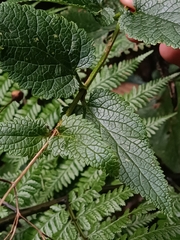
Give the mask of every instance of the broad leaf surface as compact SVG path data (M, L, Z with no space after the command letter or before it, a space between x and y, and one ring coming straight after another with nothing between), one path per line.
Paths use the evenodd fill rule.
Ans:
M120 19L120 23L121 29L124 29L127 34L131 37L139 40L149 44L165 43L167 45L176 48L180 47L180 5L180 1L176 0L160 0L162 1L152 0L148 1L144 0L134 0L134 5L137 10L133 13L126 9L124 13Z
M96 123L101 132L102 138L106 140L106 141L118 155L120 163L120 180L121 180L143 196L151 200L158 208L162 209L167 213L170 209L170 200L168 194L167 183L164 178L164 176L153 153L148 144L145 128L140 118L137 114L133 113L133 109L122 99L117 95L113 93L99 89L94 92L91 97L88 106L89 114L86 116Z
M79 8L83 8L87 10L92 13L99 23L100 22L103 26L109 25L114 22L114 18L113 18L115 14L113 9L111 7L107 7L103 8L102 4L102 0L61 0L48 0L40 1L42 0L37 0L37 2L50 2L59 4L64 5L74 6ZM27 2L27 0L9 0L9 2L17 3L20 2ZM34 0L30 0L28 1L32 1Z
M15 4L2 3L0 6L0 45L3 49L0 53L0 66L3 70L8 72L10 76L13 80L18 82L21 87L27 89L32 89L33 94L47 98L67 97L73 94L78 87L78 82L75 77L76 73L76 68L85 68L90 66L94 58L93 53L92 41L88 40L86 32L83 30L78 28L76 24L68 22L65 18L53 15L49 15L44 11L35 9L26 5L22 6Z
M95 127L92 123L87 121L86 119L82 119L82 116L69 116L71 117L64 116L62 120L62 124L58 131L60 132L59 136L53 138L51 145L52 152L56 156L60 155L62 157L67 157L67 156L71 159L79 159L79 161L85 162L92 165L96 167L102 166L103 167L112 167L112 171L113 170L117 172L114 168L114 163L117 168L118 164L114 156L114 153L108 147L106 143L102 141L99 131Z
M30 119L26 118L19 118L9 122L1 122L0 125L0 151L8 152L12 154L31 157L37 153L43 145L47 139L50 132L46 125L45 124L41 119L35 120Z

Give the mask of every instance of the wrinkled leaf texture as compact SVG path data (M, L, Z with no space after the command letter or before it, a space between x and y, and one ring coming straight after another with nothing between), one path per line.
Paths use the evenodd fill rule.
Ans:
M50 131L42 119L32 120L34 119L24 118L17 118L10 122L1 122L0 125L0 150L11 153L16 155L33 157L39 150L47 140L49 135L50 135Z
M58 3L64 5L76 6L77 7L85 8L91 11L98 11L102 8L101 7L102 0L44 0L46 1L37 0L37 2L49 2ZM8 2L18 3L19 2L27 2L27 0L8 0ZM31 0L29 1L34 1L32 0Z
M95 167L106 167L108 172L111 168L111 174L112 171L117 172L116 169L118 163L116 159L112 150L107 146L106 142L103 142L100 135L99 130L95 128L94 124L90 122L85 119L83 119L81 115L77 116L71 115L73 116L68 117L64 115L62 119L62 123L59 129L59 136L53 137L50 148L52 149L52 153L56 156L60 155L62 157L67 157L67 156L71 159L79 159L79 161L84 162L91 165Z
M8 72L10 76L13 80L18 82L21 88L32 89L32 93L35 95L41 96L47 99L52 98L67 97L73 94L78 89L79 85L76 77L76 68L85 68L90 66L94 59L94 49L92 45L92 41L88 39L85 31L78 28L76 24L69 22L63 17L58 17L55 15L50 15L42 10L36 10L32 7L26 5L22 6L18 4L8 3L2 3L0 6L0 45L3 49L0 53L0 66L3 70Z
M115 94L101 89L96 89L89 100L88 107L87 118L91 119L96 125L100 129L102 138L106 140L106 143L110 145L115 152L116 152L120 162L120 173L119 171L120 180L131 187L136 192L149 199L159 208L167 212L171 210L171 205L168 190L168 185L152 151L149 147L146 131L141 119L125 101Z
M154 45L158 43L164 43L169 46L176 48L180 47L180 5L180 0L160 0L162 1L152 0L149 1L145 0L134 0L134 5L137 10L133 13L126 9L120 18L120 23L121 29L124 29L127 34L131 37L143 42L147 44L152 44Z

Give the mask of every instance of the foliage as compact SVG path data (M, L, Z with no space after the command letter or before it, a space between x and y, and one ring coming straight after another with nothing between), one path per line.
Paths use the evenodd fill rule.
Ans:
M148 51L134 55L141 46L127 42L124 32L119 34L119 26L131 36L150 44L163 42L175 47L180 47L178 37L167 38L167 14L172 20L168 23L172 31L179 28L179 23L175 19L180 7L174 11L176 0L172 1L171 6L165 7L168 1L164 0L162 5L152 0L147 3L141 0L134 1L137 11L133 13L119 5L119 1L92 0L46 1L46 5L40 1L34 3L21 0L9 0L0 4L0 66L2 70L0 74L0 185L0 218L1 237L5 239L27 240L50 239L60 240L73 239L77 240L86 239L122 240L141 239L178 239L180 235L179 206L179 194L170 188L153 150L149 142L165 127L164 123L176 122L179 113L172 113L170 107L167 111L162 111L163 105L152 115L146 113L146 108L158 97L163 97L163 92L169 82L179 77L179 72L143 84L121 97L112 90L128 82L132 76L143 61L155 53ZM133 59L121 59L129 52L133 52ZM13 94L21 92L22 99L12 98ZM143 18L142 29L138 27ZM155 25L155 18L160 23Z
M122 15L120 19L120 23L121 27L125 30L130 37L134 38L149 44L154 44L162 42L169 46L176 48L180 47L180 44L178 40L178 34L180 27L180 21L178 16L180 9L180 2L176 0L172 0L170 4L167 0L163 0L160 2L155 1L157 0L152 0L147 2L146 0L135 0L134 5L137 10L135 13L129 11L125 11L123 15ZM170 38L169 36L171 35L176 37ZM141 27L141 32L139 29L139 24Z

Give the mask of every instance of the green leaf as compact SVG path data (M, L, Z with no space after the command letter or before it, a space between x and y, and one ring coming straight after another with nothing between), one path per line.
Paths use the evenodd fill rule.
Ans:
M98 15L95 15L96 18L102 25L107 26L113 23L114 22L114 18L113 18L115 14L113 9L108 7L105 8L103 8L100 12L99 10Z
M42 0L37 0L37 2L50 2L57 3L63 5L68 5L78 7L85 8L89 10L90 11L99 11L101 6L102 0L48 0L40 1ZM27 2L27 0L8 0L8 2L14 3L23 2ZM29 0L32 1L34 0Z
M141 239L146 240L171 240L175 239L172 237L180 236L180 224L178 223L173 225L167 226L161 226L157 228L155 223L149 230L146 228L141 228L137 229L137 231L128 239L131 240L137 240Z
M145 106L147 102L149 102L151 98L155 96L162 90L163 90L169 81L175 78L179 75L179 73L175 73L171 75L166 77L151 81L145 84L139 85L138 89L134 88L133 89L130 93L126 94L123 96L125 100L129 102L132 107L136 110Z
M112 90L112 89L117 87L121 84L119 83L126 81L129 76L134 72L142 61L153 52L151 51L141 55L134 59L130 60L125 60L121 62L117 65L109 66L105 65L99 73L97 73L96 77L90 86L91 87L87 90L91 91L95 89L96 88L100 88Z
M180 11L180 2L176 0L168 1L170 0L163 0L159 1L155 0L145 1L147 0L134 0L133 2L136 9L134 13L126 9L120 18L120 26L128 35L128 36L139 40L149 44L165 43L166 45L171 46L175 48L180 48L179 36L180 38L180 17L179 19Z
M48 136L50 132L45 124L41 119L35 120L30 119L26 118L20 118L16 119L12 120L14 121L3 123L5 122L0 122L0 150L6 151L12 154L31 157L35 154L36 154L46 141Z
M15 4L2 3L0 6L0 45L2 45L4 49L0 52L0 65L4 71L9 72L9 76L15 81L17 81L22 88L28 89L32 89L32 93L35 95L41 96L48 99L53 97L58 98L62 96L67 97L73 94L77 90L79 85L76 76L76 69L89 67L92 63L94 58L93 54L94 52L92 42L88 39L85 31L78 28L76 24L69 22L63 17L58 17L55 15L49 15L44 11L40 10L36 10L32 7L26 5L22 6Z
M112 149L117 152L120 163L120 179L141 195L149 199L159 208L168 213L171 209L171 203L168 192L168 185L153 153L148 144L145 127L142 123L142 121L138 115L134 113L132 108L122 99L118 95L98 88L92 95L88 104L90 113L88 117L99 127L103 139L106 139L107 144L111 145Z
M96 222L101 222L104 218L105 217L109 216L116 211L121 211L122 207L120 206L125 206L125 200L129 199L133 194L132 193L130 189L128 188L123 189L123 187L122 186L117 189L114 189L114 191L110 191L106 194L102 194L97 200L89 204L84 210L77 214L77 218L81 226L86 230L90 230L91 225L92 225Z
M130 221L128 216L124 214L116 220L114 222L112 219L108 219L104 221L101 223L97 222L94 228L91 229L90 232L89 236L88 236L90 240L100 240L98 239L105 240L113 240L118 238L115 238L116 233L120 233L124 227L125 229L127 225L129 221Z
M62 157L67 157L70 159L77 159L80 161L85 162L92 165L96 167L103 166L101 167L106 167L110 164L113 170L114 164L113 166L114 160L116 162L115 158L112 151L108 147L105 142L102 141L99 131L95 127L92 123L87 121L86 119L82 119L82 116L72 116L68 117L64 115L62 119L62 124L59 130L60 134L52 139L51 146L52 152L55 156L59 155Z
M155 134L158 129L159 129L162 124L170 118L171 118L177 114L178 113L173 113L165 116L157 117L150 118L144 119L143 120L144 124L146 127L147 132L148 136L149 137L150 137Z
M44 120L48 125L50 128L51 130L56 125L61 117L62 109L62 108L59 101L55 99L54 98L51 102L42 107L42 110L38 117L44 119Z
M24 106L20 109L19 109L15 115L16 118L21 117L27 117L33 119L37 118L38 115L41 110L41 106L38 103L38 98L36 97L31 97L31 98L27 100ZM50 125L47 122L48 126Z
M59 205L55 205L51 206L50 210L46 211L43 215L38 215L33 223L36 225L39 230L43 232L50 237L53 237L53 239L73 239L77 239L77 233L74 226L69 222L68 221L69 215L67 211L65 211L65 209ZM24 233L22 237L22 239L33 240L40 240L42 239L36 229L29 227ZM74 237L72 238L68 238L68 234L69 236L74 235ZM55 238L54 235L58 233L58 234Z

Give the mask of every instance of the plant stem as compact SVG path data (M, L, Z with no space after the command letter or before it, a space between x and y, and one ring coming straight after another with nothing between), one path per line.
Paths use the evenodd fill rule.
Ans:
M81 237L85 240L89 239L85 236L84 235L84 234L81 229L78 223L77 222L76 218L71 208L71 206L68 206L68 210L71 217L71 219L75 226Z
M43 212L49 209L50 207L51 206L58 203L61 204L65 204L67 201L67 194L66 196L60 197L56 199L51 200L47 202L27 208L20 210L21 216L25 217L30 216L34 214L36 214L40 212ZM0 227L1 229L7 225L12 223L16 215L16 207L13 206L5 202L3 202L3 205L14 212L8 216L0 219Z
M74 100L68 109L66 113L67 116L70 116L73 112L79 101L81 99L85 96L86 92L86 91L94 79L96 75L99 71L100 69L103 65L106 60L113 45L119 33L119 23L117 23L116 27L111 39L109 41L106 46L103 54L100 59L98 63L89 76L87 80L84 85L84 87L80 89ZM8 195L12 190L19 182L26 173L30 168L36 161L37 159L47 147L49 143L50 140L56 135L57 131L57 129L55 128L50 138L49 139L38 152L26 167L21 173L17 179L13 182L12 182L10 187L4 195L2 199L0 199L0 207L4 202L5 200ZM57 125L57 127L61 125L62 121L61 119Z
M19 182L26 173L36 161L38 158L47 147L49 143L50 140L56 135L57 131L56 129L55 129L52 134L48 140L38 152L26 167L17 178L14 182L12 182L10 187L4 195L2 199L0 199L0 207L3 204L6 198L11 191Z
M74 110L77 105L77 104L82 97L86 94L86 90L90 85L101 68L105 62L114 43L119 33L119 23L117 23L116 27L111 39L109 41L106 46L102 56L101 57L98 63L89 76L84 85L85 89L82 88L78 93L66 113L67 116L70 116Z

